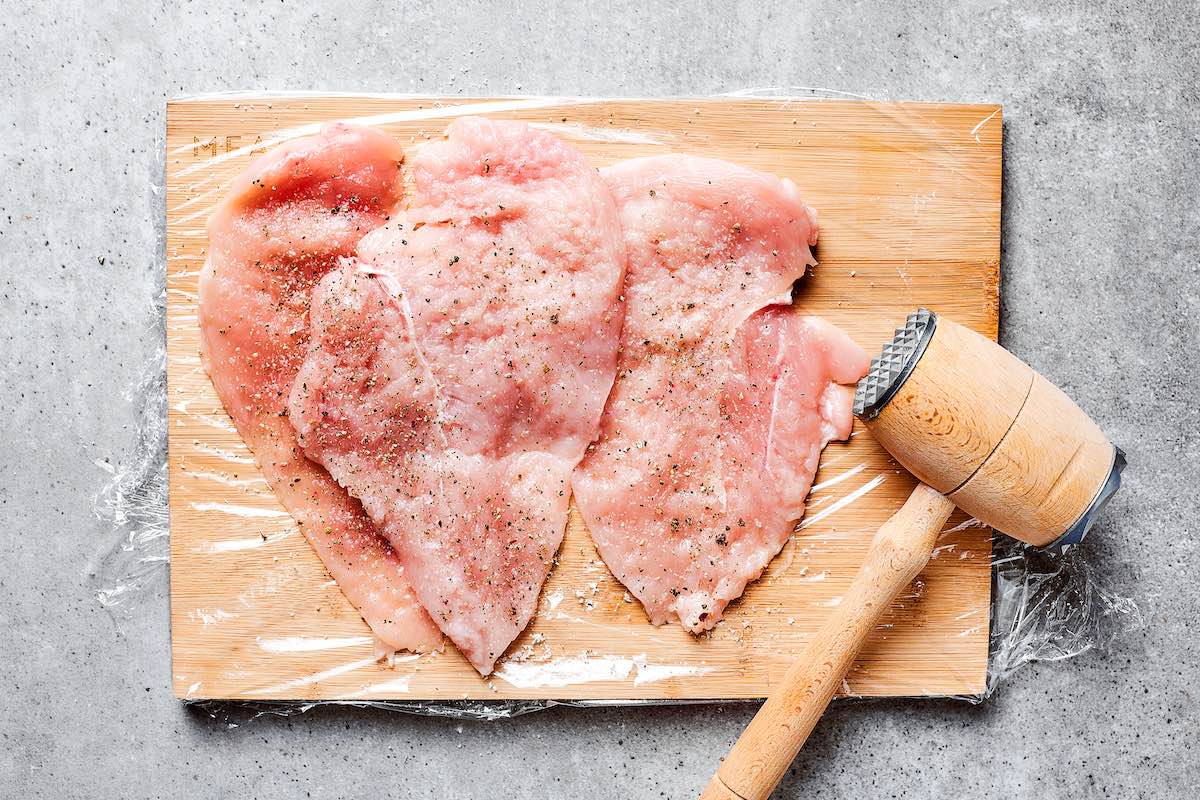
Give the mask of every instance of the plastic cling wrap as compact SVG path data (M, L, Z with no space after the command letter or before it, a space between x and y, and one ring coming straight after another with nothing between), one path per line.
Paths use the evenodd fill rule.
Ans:
M875 530L906 498L915 482L857 425L849 441L827 447L802 521L783 550L713 631L698 638L673 625L655 628L601 560L575 512L533 620L486 679L479 677L448 642L440 653L384 653L271 491L226 413L199 361L196 282L208 248L204 223L232 180L257 154L335 120L377 126L406 147L437 136L455 116L492 115L527 120L571 142L598 166L637 156L679 151L719 157L792 179L822 220L817 266L794 289L796 312L821 315L846 331L866 350L875 352L905 315L921 304L994 337L998 321L1001 112L996 106L896 103L742 94L717 98L660 100L521 98L477 100L371 96L205 96L169 104L164 184L153 196L165 198L162 256L147 276L148 334L163 337L164 347L127 399L144 411L129 457L104 480L95 507L111 529L93 559L97 598L118 613L156 613L148 586L162 586L171 561L172 680L177 696L193 702L230 701L253 703L251 713L291 713L325 702L377 706L435 715L498 719L557 704L729 701L761 698L843 596ZM1118 631L1141 624L1140 606L1098 584L1084 543L1062 554L1033 552L958 514L946 525L929 566L892 607L843 684L843 695L984 697L1028 661L1064 658L1107 643Z

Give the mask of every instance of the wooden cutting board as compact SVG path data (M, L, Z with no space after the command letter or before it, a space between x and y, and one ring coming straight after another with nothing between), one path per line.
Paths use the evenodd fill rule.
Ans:
M169 102L166 146L169 435L173 686L180 698L411 700L433 698L679 699L763 697L843 594L875 529L900 505L915 483L857 424L851 442L828 446L801 528L713 634L696 639L675 625L655 629L599 560L586 530L573 512L559 560L542 594L537 617L490 680L481 679L450 644L443 653L379 663L369 630L335 585L259 474L199 363L195 284L205 257L207 216L233 178L255 156L279 141L312 132L321 121L345 120L382 127L405 145L440 135L450 118L470 114L518 118L545 126L578 146L598 167L620 159L676 151L719 157L791 178L821 217L819 264L801 284L799 308L836 322L869 352L876 353L905 315L923 304L995 338L998 320L1002 118L1000 106L765 99L625 100L245 96ZM849 675L843 692L858 695L978 694L985 687L990 601L990 530L952 519L931 564L888 616Z

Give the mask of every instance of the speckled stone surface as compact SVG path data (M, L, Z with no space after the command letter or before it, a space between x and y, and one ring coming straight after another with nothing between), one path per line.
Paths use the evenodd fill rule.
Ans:
M521 4L520 10L425 2L387 8L257 6L221 0L183 5L48 2L6 4L0 20L0 400L6 420L0 452L0 797L142 797L685 798L694 795L753 711L749 706L549 711L498 723L460 722L339 708L230 726L180 705L169 694L165 575L160 569L130 612L100 608L90 574L109 528L94 516L93 497L111 465L127 463L135 446L138 406L124 397L158 343L153 326L159 179L165 100L172 95L238 88L463 93L702 94L749 87L821 87L883 98L1002 102L1006 106L1003 342L1074 396L1128 452L1133 470L1086 547L1101 579L1115 590L1140 596L1150 609L1147 627L1119 638L1107 652L1024 668L979 707L951 700L842 703L830 711L778 793L778 797L1186 798L1200 785L1200 729L1196 478L1200 473L1200 387L1194 362L1200 347L1200 58L1200 15L1194 3L948 3L681 4L652 12L640 3Z

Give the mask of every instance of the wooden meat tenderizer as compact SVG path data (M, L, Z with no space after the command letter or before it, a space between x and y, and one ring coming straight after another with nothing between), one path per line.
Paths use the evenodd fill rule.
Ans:
M858 652L893 600L926 566L943 525L956 506L999 531L1035 546L1077 544L1119 485L1125 457L1074 402L1021 361L995 343L954 322L922 309L911 315L857 386L854 412L892 456L921 481L905 505L876 532L863 563L844 598L758 712L701 796L702 800L765 800L783 776L842 682Z

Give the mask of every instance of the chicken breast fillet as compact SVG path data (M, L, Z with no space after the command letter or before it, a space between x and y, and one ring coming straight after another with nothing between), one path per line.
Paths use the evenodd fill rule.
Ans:
M360 505L319 466L304 457L287 417L287 397L307 350L309 300L313 286L337 264L339 258L353 253L361 237L382 224L400 197L399 166L404 154L391 138L371 129L330 125L317 134L286 143L249 164L208 222L209 254L198 284L202 360L226 409L279 500L292 515L335 581L381 641L391 648L424 651L439 647L442 635L419 604L388 541L377 532Z
M599 438L573 476L576 501L606 564L641 602L655 625L677 619L693 633L710 629L786 543L802 510L824 446L833 438L846 438L852 428L851 386L867 370L868 358L844 333L817 318L801 316L788 307L791 286L813 262L810 248L817 240L816 219L791 182L712 159L674 155L625 161L602 171L618 204L629 260L625 285L626 311L616 382L608 400Z
M307 452L358 498L395 548L426 610L482 675L529 622L566 526L571 472L595 436L614 372L623 309L619 299L626 254L610 190L580 153L555 137L520 123L464 118L450 124L445 140L419 146L410 159L414 190L409 208L359 244L359 260L329 275L314 294L313 345L291 393L291 419Z

